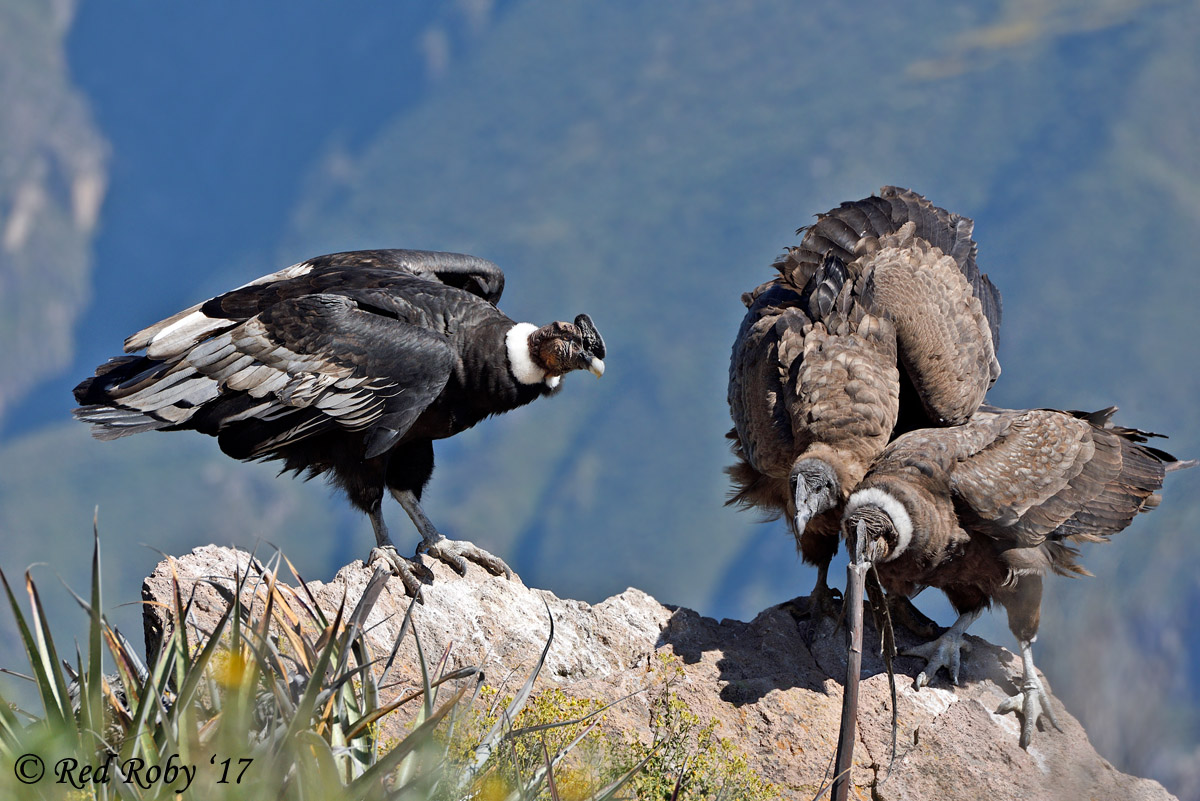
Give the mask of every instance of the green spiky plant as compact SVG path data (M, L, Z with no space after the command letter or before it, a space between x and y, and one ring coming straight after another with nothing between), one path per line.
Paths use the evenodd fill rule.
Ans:
M149 668L102 613L99 536L95 526L91 595L77 600L89 617L86 655L76 651L73 664L60 659L35 582L27 572L28 618L2 569L0 576L26 652L43 714L24 713L0 696L0 797L7 799L370 799L375 800L503 798L507 801L560 800L554 768L582 738L560 744L553 753L543 745L543 765L532 771L507 775L504 783L490 781L516 738L557 727L581 725L580 719L541 724L531 731L513 728L529 699L554 633L525 684L474 746L470 760L449 758L455 722L468 717L479 688L477 668L447 672L445 655L431 671L414 630L422 687L385 702L380 695L402 639L411 629L412 605L381 669L362 628L388 576L378 570L355 607L347 615L344 602L330 621L289 562L280 555L269 569L232 576L226 609L211 631L187 635L193 599L184 600L177 577L173 577L173 629ZM410 732L383 748L380 720L415 700L420 702ZM654 752L650 752L600 787L571 797L599 801L617 798ZM295 577L300 593L276 582L278 563L285 562ZM247 608L242 599L248 589L255 600ZM105 657L115 668L115 674L104 673ZM485 790L504 786L502 795Z

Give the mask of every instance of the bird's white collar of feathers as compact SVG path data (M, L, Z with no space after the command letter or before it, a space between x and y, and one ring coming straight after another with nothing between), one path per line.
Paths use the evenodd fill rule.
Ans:
M556 388L561 380L561 376L547 377L546 372L533 361L529 343L530 336L538 327L530 323L517 323L506 333L506 344L510 367L514 376L518 382L528 385L543 383L551 389Z
M911 541L913 527L911 519L907 511L899 500L879 487L872 487L854 492L847 502L845 511L847 515L857 508L868 505L876 506L886 513L892 521L897 537L897 541L894 547L890 548L886 558L881 561L891 561L905 551Z

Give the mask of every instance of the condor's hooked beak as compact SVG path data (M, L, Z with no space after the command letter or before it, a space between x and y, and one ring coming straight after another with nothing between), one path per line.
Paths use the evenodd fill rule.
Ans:
M850 786L858 702L858 694L861 670L863 627L863 601L866 575L876 556L877 547L875 543L868 544L869 535L864 520L857 523L851 560L847 567L847 586L843 608L849 616L849 647L840 726L831 797L834 801L845 801Z
M796 513L794 518L795 530L798 536L804 532L808 523L814 515L815 509L815 505L811 496L806 496L802 501L798 496L796 506Z
M605 370L603 358L606 354L606 347L603 339L589 316L585 314L576 315L574 323L581 339L584 350L582 355L590 359L586 369L598 377L602 377Z

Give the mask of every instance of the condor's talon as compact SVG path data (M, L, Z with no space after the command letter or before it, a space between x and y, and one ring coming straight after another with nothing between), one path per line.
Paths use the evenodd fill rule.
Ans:
M843 597L840 590L831 587L821 581L814 587L809 597L809 602L807 613L813 623L826 619L836 619L840 616Z
M970 647L960 636L951 636L948 632L932 642L906 649L900 653L904 656L914 656L926 659L926 667L915 679L914 688L919 689L930 684L939 669L943 668L947 670L952 684L958 685L961 665L961 655L964 650L969 651Z
M825 629L825 621L833 621L835 632L841 623L843 597L841 591L835 588L830 588L827 581L828 564L819 567L817 580L807 600L808 602L804 609L798 612L798 617L808 619L807 629L804 639L806 645L811 648L820 630Z
M949 674L952 683L958 686L959 680L962 654L970 652L971 646L965 639L965 631L973 621L979 617L979 610L961 615L949 629L935 640L901 651L902 655L924 658L927 662L926 667L915 679L913 688L918 689L929 684L939 669L945 668Z
M424 553L449 565L462 576L466 574L468 560L480 565L494 575L502 575L511 580L514 573L503 560L468 541L452 540L444 538L434 541L424 541L417 547L417 554Z
M385 563L390 571L401 580L407 594L420 600L421 581L418 577L418 572L427 578L432 580L432 572L425 565L401 556L391 544L380 546L372 549L368 557L368 564Z
M1027 749L1031 742L1037 721L1044 715L1057 730L1062 731L1040 681L1035 676L1032 682L1023 682L1021 691L1002 702L995 711L998 715L1015 712L1022 717L1022 725L1019 743L1023 749Z
M510 580L513 576L513 572L503 560L467 541L451 540L442 535L424 513L413 491L402 491L393 489L392 494L405 510L423 538L416 550L417 555L424 553L447 564L460 575L466 575L468 560L477 563L495 575L503 575Z
M1014 711L1022 717L1022 726L1019 744L1023 749L1027 749L1032 740L1037 721L1044 715L1060 733L1062 729L1050 704L1048 695L1034 668L1030 642L1021 642L1023 666L1023 676L1021 690L1001 703L996 710L996 714L1006 714Z

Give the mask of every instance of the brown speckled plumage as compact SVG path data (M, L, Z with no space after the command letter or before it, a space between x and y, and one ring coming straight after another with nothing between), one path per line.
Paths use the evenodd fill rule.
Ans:
M1018 411L984 406L964 426L913 431L891 442L856 490L880 489L901 502L912 521L912 540L900 555L876 562L880 577L888 591L908 595L927 585L943 589L960 614L999 600L1009 608L1012 631L1027 640L1036 631L1036 604L1015 619L1009 601L1045 573L1087 574L1077 561L1079 542L1105 540L1127 527L1138 512L1156 507L1166 471L1188 464L1146 444L1149 433L1110 424L1114 408L1091 414L1043 409ZM853 534L856 512L847 515L847 534Z
M997 715L1015 711L1023 717L1019 745L1029 747L1039 719L1058 727L1057 717L1033 663L1032 645L1038 633L1044 574L1087 574L1077 562L1080 541L1103 541L1127 527L1137 513L1157 506L1165 473L1190 465L1146 444L1151 433L1111 425L1115 407L1090 414L1043 409L1016 411L984 406L963 426L915 430L895 439L880 456L846 503L843 527L853 559L848 571L848 597L861 598L866 568L873 564L882 585L893 598L909 597L927 586L942 589L960 617L935 640L904 652L927 660L915 683L918 689L944 667L957 684L966 629L995 600L1007 609L1009 625L1020 646L1023 674L1018 691L997 708ZM844 705L836 771L847 770L852 753L852 727L844 724L850 712ZM850 614L850 637L862 637L862 607L858 603Z
M795 473L801 460L819 459L828 464L837 481L836 506L812 516L803 532L791 525L804 559L823 568L836 551L841 505L894 434L911 427L962 423L973 413L1000 372L995 347L1000 318L1000 295L976 266L971 220L938 208L909 190L885 186L878 195L840 205L803 230L803 241L776 260L777 277L742 297L748 309L732 349L728 398L734 426L729 435L737 462L728 470L734 487L730 502L764 511L768 518L796 516Z

